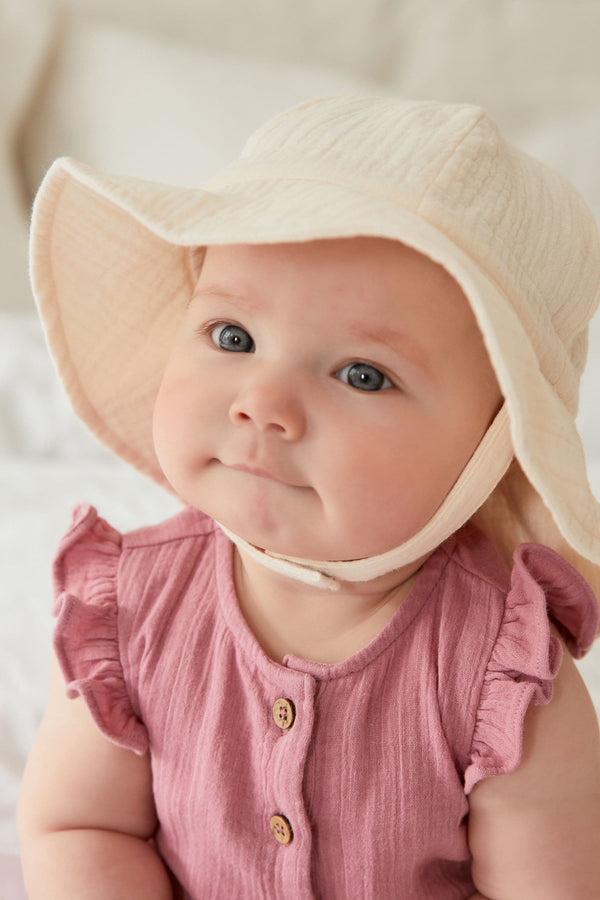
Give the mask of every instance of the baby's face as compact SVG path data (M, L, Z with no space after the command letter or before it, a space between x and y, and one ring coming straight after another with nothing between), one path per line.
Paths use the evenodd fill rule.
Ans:
M497 411L502 398L473 315L463 292L445 270L422 255L398 243L376 238L351 238L302 244L217 246L209 249L161 386L154 417L155 445L164 472L180 496L256 546L287 555L326 560L356 559L381 553L402 543L429 520L455 482Z

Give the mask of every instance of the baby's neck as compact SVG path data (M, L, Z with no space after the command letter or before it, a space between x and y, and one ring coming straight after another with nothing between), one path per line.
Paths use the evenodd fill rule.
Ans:
M342 583L336 592L308 585L269 570L236 548L234 559L234 579L241 611L263 650L274 660L281 663L286 655L332 664L343 661L369 644L387 624L408 594L424 559L419 560L400 570L367 583Z

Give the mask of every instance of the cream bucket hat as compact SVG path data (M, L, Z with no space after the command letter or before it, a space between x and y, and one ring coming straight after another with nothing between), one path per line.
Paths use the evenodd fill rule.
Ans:
M153 449L151 421L154 401L181 315L194 289L206 245L289 242L366 234L399 240L439 262L458 281L471 304L503 392L515 462L503 477L509 458L503 460L487 493L501 480L477 516L508 556L517 542L532 538L560 550L598 587L600 567L600 508L589 487L582 445L575 424L579 382L586 356L588 323L599 301L600 243L593 218L579 195L557 174L507 144L485 112L477 107L362 97L312 100L277 116L252 135L240 157L201 189L174 187L98 173L71 159L57 159L43 182L34 205L31 248L31 279L51 350L76 412L107 447L167 488Z

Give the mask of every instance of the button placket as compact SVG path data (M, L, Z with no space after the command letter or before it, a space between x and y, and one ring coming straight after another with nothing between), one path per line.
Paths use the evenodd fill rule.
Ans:
M273 720L278 728L285 732L291 728L295 720L295 705L290 699L284 698L278 698L274 703L272 709ZM292 841L293 833L291 825L288 819L280 813L271 817L269 825L271 832L277 841L283 845L287 845Z
M265 744L267 772L263 827L273 855L274 874L282 893L293 884L297 896L312 897L311 869L312 835L303 793L304 771L314 723L314 707L318 682L311 676L299 671L278 669L271 685L273 692L268 698L265 713L268 718L266 724L270 733Z

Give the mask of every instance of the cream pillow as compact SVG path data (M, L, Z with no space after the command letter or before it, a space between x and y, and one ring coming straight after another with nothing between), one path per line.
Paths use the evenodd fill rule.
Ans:
M130 31L121 27L75 18L67 21L52 51L47 68L25 118L20 137L23 182L32 197L48 165L57 156L70 155L103 170L177 184L200 184L237 155L245 139L260 123L287 106L318 94L379 92L380 88L344 73L319 68L235 58L191 49L188 45Z

